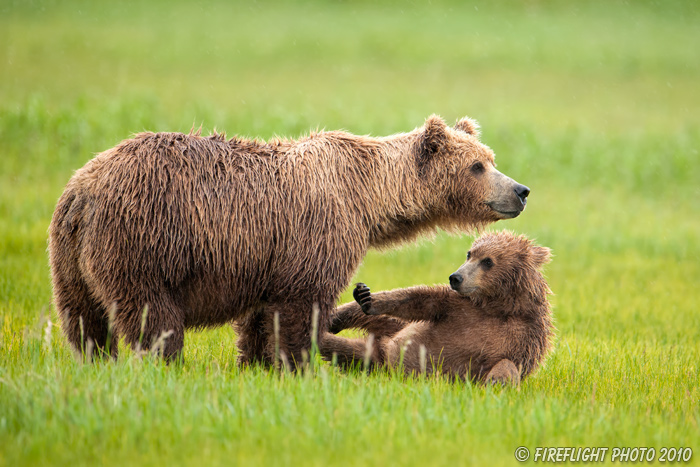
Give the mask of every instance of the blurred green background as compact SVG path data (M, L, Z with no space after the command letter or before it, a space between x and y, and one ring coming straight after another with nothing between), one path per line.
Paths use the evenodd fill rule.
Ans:
M514 463L513 450L519 445L694 445L700 439L698 401L700 234L700 4L692 1L645 1L347 2L21 1L0 0L0 443L1 464L209 462L329 463ZM342 375L327 367L318 378L279 378L262 370L234 368L233 332L229 328L187 333L183 368L125 359L88 368L75 362L55 324L46 254L47 227L57 198L72 173L97 153L140 131L189 131L193 126L256 138L296 137L314 129L343 129L359 134L384 135L412 130L434 112L453 122L466 114L482 124L482 141L495 150L500 170L533 189L524 215L492 226L530 235L553 249L555 257L547 269L559 338L550 362L517 390L495 391L441 381L406 380L396 375ZM376 290L444 282L463 260L472 238L443 235L390 252L371 252L356 276Z

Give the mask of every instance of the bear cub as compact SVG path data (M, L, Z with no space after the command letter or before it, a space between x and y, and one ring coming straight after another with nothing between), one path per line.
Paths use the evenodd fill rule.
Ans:
M356 302L340 306L332 316L329 330L320 337L320 349L324 359L331 360L335 356L340 366L351 367L364 361L373 366L385 365L394 367L402 363L406 372L437 372L478 382L517 384L540 365L550 349L554 330L548 296L551 292L542 273L542 266L551 260L550 249L536 245L524 236L505 232L484 234L474 242L465 263L449 277L450 286L418 286L372 294L366 285L359 283L353 292ZM351 328L364 330L369 335L364 339L353 339L336 336L341 330Z

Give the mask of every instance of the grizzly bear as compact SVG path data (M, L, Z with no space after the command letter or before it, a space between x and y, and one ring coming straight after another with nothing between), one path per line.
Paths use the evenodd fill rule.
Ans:
M450 286L421 286L371 294L368 287L360 283L354 290L355 302L339 307L331 318L330 331L320 337L320 352L326 360L336 359L344 367L355 365L364 360L369 364L396 366L402 362L405 372L434 371L479 382L517 383L539 366L550 349L554 329L547 297L550 291L540 268L549 261L551 250L535 245L523 236L516 236L508 232L485 234L476 240L467 255L467 261L449 278ZM372 335L366 339L348 339L332 334L348 328L363 329Z
M358 136L340 131L317 132L295 141L278 139L267 142L213 135L170 133L141 133L94 157L71 178L58 202L49 229L49 250L54 299L63 331L74 348L100 350L103 354L109 341L123 337L128 344L147 348L161 336L167 338L161 348L166 359L177 357L182 349L185 329L235 322L241 362L272 361L277 347L291 363L300 362L302 351L311 347L312 305L318 305L318 329L325 329L337 299L370 247L384 248L436 230L470 230L498 220L516 217L525 207L529 189L495 170L493 152L479 141L476 123L464 118L451 129L440 117L430 116L423 126L410 132L387 137ZM116 357L116 345L108 351Z

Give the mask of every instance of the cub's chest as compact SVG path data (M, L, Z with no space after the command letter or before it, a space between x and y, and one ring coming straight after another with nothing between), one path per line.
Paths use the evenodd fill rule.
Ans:
M520 332L519 325L511 319L504 319L499 317L481 316L471 316L467 315L445 320L435 327L434 331L436 336L443 336L439 338L445 341L444 343L469 354L475 354L486 353L491 354L506 353L513 341L518 339Z

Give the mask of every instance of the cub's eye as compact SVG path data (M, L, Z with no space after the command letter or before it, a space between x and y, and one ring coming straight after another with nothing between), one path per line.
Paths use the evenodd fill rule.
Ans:
M471 251L468 251L467 255L467 259L468 261L471 257Z
M485 171L485 167L484 166L481 162L477 161L472 165L470 169L473 174L477 175L481 174Z
M492 267L494 263L493 262L491 258L486 258L482 260L480 264L485 268L487 269Z

